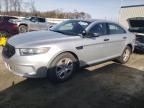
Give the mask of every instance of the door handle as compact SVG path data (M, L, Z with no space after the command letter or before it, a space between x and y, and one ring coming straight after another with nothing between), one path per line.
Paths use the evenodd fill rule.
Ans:
M104 41L109 41L111 39L104 39Z
M82 50L83 48L83 46L79 46L75 48L78 50Z
M123 39L127 39L127 37L123 37Z

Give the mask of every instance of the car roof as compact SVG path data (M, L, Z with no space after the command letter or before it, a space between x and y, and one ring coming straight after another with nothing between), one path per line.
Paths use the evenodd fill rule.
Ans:
M95 22L98 23L110 23L115 24L121 27L127 31L127 29L123 26L117 22L107 20L101 19L90 19L84 20L86 19L82 20L84 19L69 19L72 21L83 21L91 23Z
M28 17L34 17L39 18L43 18L45 17L35 16L25 16Z
M2 18L7 18L18 19L17 17L9 16L0 16Z
M86 19L82 20L84 19L71 19L69 20L76 21L83 21L91 23L94 22L102 22L109 23L113 23L118 24L115 22L102 19L90 19L84 20Z

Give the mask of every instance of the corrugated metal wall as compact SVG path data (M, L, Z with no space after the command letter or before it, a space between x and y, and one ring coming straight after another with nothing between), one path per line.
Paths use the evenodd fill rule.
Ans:
M127 20L127 19L137 17L144 17L144 6L136 6L134 7L124 7L120 9L119 18L119 23L127 28L129 28L129 26Z

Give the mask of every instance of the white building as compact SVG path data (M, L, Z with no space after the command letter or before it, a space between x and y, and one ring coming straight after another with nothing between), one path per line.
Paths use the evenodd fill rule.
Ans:
M130 28L131 26L134 27L144 27L144 3L143 5L139 5L125 6L121 7L119 14L119 23L127 28Z

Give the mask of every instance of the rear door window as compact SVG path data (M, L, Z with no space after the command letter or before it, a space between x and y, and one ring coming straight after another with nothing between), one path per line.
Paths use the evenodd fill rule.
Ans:
M116 24L110 23L108 23L108 33L111 34L123 34L127 32L123 29L123 28Z

